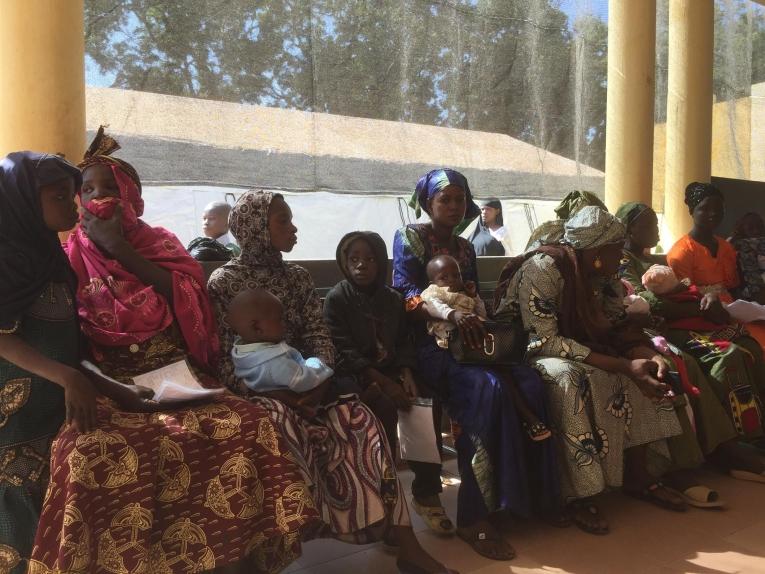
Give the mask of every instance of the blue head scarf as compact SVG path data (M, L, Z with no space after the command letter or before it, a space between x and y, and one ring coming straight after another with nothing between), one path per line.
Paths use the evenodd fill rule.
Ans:
M430 171L419 179L415 191L420 208L429 214L428 203L434 196L445 188L450 185L456 185L465 191L466 197L466 207L465 220L471 220L480 215L480 209L474 201L466 178L460 172L447 168L441 168Z
M0 161L0 278L0 328L16 320L37 298L50 281L69 282L73 279L68 260L63 250L57 233L47 228L44 222L39 192L40 187L70 177L74 177L76 189L81 185L81 175L79 170L60 157L53 155L26 151L11 153Z
M480 209L474 201L466 178L460 173L449 168L441 168L430 171L420 178L413 194L409 201L409 206L413 209L418 218L423 210L430 215L428 208L428 201L449 185L455 185L463 189L466 195L466 212L463 221L455 228L454 233L459 234L468 226L471 221L480 215Z

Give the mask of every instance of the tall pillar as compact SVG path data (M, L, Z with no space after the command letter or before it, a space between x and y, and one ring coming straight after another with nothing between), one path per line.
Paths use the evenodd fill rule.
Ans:
M0 108L2 115L0 126L0 158L11 151L28 150L52 153L64 153L69 161L77 162L82 156L85 146L84 17L83 0L3 0L0 15Z
M693 181L709 182L711 178L711 155L713 94L714 0L669 0L668 98L667 103L666 158L664 212L664 244L668 247L691 228L691 219L684 201L684 191L687 184Z
M622 204L629 201L638 201L651 205L653 165L655 49L656 27L656 0L609 0L607 102L605 196L607 206L613 212Z

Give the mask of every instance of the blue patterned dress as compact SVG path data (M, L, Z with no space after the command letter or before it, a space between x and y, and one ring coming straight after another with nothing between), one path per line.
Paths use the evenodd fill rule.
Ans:
M457 523L459 527L468 527L498 510L508 510L518 515L528 515L531 510L550 511L558 505L559 493L553 441L534 443L526 439L510 393L505 388L497 373L485 368L462 365L456 362L448 351L437 346L433 337L428 336L422 322L417 329L417 350L418 368L421 378L445 404L450 417L458 426L456 445L461 482L459 491ZM393 247L393 286L405 296L408 311L415 310L421 301L420 294L429 285L425 269L428 261L436 255L447 254L453 256L460 264L463 280L478 282L475 250L468 241L454 236L449 244L440 244L429 224L412 224L396 232ZM525 398L528 405L544 423L547 419L543 386L536 371L521 365L511 368L513 382Z

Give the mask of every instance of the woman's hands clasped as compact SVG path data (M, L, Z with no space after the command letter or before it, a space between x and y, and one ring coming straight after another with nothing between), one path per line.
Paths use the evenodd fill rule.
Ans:
M661 402L670 396L671 387L664 382L666 376L669 369L667 364L663 357L652 349L645 347L640 347L631 351L630 358L626 360L626 369L625 373L638 387L643 395L655 402Z

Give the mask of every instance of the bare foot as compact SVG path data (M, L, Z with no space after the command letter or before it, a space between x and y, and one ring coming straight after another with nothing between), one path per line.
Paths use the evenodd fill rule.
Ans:
M391 528L389 539L399 546L399 551L397 561L397 566L401 572L408 574L459 574L455 571L449 569L429 555L420 545L411 527L396 526Z

